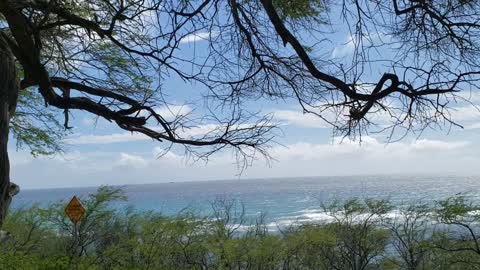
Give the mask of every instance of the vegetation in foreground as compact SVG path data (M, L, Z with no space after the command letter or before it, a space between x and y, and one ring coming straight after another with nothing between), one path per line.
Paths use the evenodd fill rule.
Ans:
M273 232L269 231L262 214L252 220L246 218L243 206L235 201L223 199L212 202L213 215L202 218L192 212L183 212L174 217L167 217L157 213L135 211L130 208L118 211L110 207L112 202L126 199L122 190L102 186L95 194L83 199L87 212L75 230L64 214L65 202L54 203L45 208L37 206L15 210L10 213L4 228L12 234L0 247L0 269L38 270L59 269L203 269L394 269L478 269L480 265L479 220L480 206L458 196L437 202L433 205L419 204L402 208L392 216L392 206L388 201L368 199L360 200L335 201L322 206L331 217L330 221L319 224L300 224Z

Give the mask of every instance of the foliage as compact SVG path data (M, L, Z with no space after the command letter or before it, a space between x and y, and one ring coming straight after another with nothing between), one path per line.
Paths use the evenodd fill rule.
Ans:
M47 155L57 153L62 151L62 138L68 133L63 126L57 119L58 117L54 111L45 106L41 99L39 94L34 90L30 89L26 89L20 92L17 108L14 116L11 121L10 126L18 148L28 147L32 156Z
M233 200L218 199L212 203L212 214L203 218L187 210L172 218L153 212L139 212L130 207L123 209L116 204L126 199L122 191L114 188L102 187L96 193L82 199L87 209L84 219L78 224L76 233L62 212L66 202L53 203L47 207L35 206L13 210L4 227L13 235L0 249L0 269L44 270L81 269L89 270L120 269L140 270L151 269L246 269L298 270L317 269L474 269L480 262L480 254L474 249L478 226L478 217L465 209L476 208L475 204L462 197L453 197L431 205L419 204L403 207L393 218L390 214L391 204L383 200L365 200L353 199L344 201L336 200L323 206L331 217L327 222L300 224L275 231L269 231L264 214L250 220L245 217L243 205ZM455 211L455 222L450 218ZM473 234L463 224L468 224Z
M210 154L229 148L234 150L243 168L255 160L255 154L270 158L267 151L274 142L278 125L269 114L255 109L263 105L262 100L296 102L303 113L313 114L332 126L339 134L353 137L375 131L391 131L390 140L398 133L402 139L407 132L422 132L425 128L457 124L447 109L454 104L465 105L464 97L456 92L479 88L479 50L478 41L480 5L478 1L392 1L370 0L365 1L293 0L232 1L216 0L113 1L108 0L28 1L4 0L0 6L0 37L10 48L21 72L20 85L24 108L33 108L41 114L27 114L21 109L12 125L19 146L28 145L34 155L58 152L62 132L57 129L59 117L41 109L43 104L59 110L68 128L69 114L79 110L107 120L125 130L142 134L160 142L183 145L187 153L206 160ZM169 115L168 110L158 110L177 102L195 104L191 115ZM188 93L166 89L169 81L183 81L199 95L191 100ZM342 37L347 35L345 56L335 55ZM202 135L193 136L187 130L205 126L213 127ZM186 49L185 44L202 40L199 50Z
M325 12L327 8L326 4L324 0L275 0L273 4L277 7L284 18L296 19L309 18L315 18L321 15Z

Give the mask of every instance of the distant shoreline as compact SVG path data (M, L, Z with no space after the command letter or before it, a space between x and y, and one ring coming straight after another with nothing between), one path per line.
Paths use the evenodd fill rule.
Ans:
M408 177L425 177L429 178L436 177L450 178L459 177L480 177L480 175L473 175L467 174L463 175L459 174L411 174L405 173L407 174L367 174L345 175L335 175L313 176L278 177L270 177L262 178L258 177L250 178L240 178L201 180L177 180L161 182L149 182L125 184L102 184L90 186L55 187L39 188L24 188L20 187L22 191L56 190L81 189L95 189L104 185L108 186L126 188L133 186L150 186L168 184L191 183L225 182L242 181L249 182L251 181L266 180L287 181L297 179L317 179L321 178L325 179L334 178L350 178L373 177L397 177L401 178Z

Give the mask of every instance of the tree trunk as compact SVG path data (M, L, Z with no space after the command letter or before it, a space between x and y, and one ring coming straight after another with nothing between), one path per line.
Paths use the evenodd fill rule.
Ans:
M7 43L0 34L0 229L3 224L11 201L16 191L16 185L12 185L10 181L10 166L8 154L8 145L10 121L15 111L17 103L19 91L19 84L17 71L13 54L9 48Z

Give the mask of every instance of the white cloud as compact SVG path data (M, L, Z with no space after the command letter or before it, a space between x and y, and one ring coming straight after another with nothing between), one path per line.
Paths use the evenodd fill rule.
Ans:
M337 58L346 56L351 54L354 52L356 44L355 38L351 35L349 35L344 43L337 46L336 46L332 52L331 56L334 58Z
M173 105L175 106L171 106L165 107L167 106L162 107L155 111L160 115L167 119L171 117L172 118L176 117L177 116L184 116L189 114L192 112L192 108L190 106L186 105Z
M473 121L480 121L480 107L472 105L465 105L467 106L452 107L450 110L451 119L456 122L465 123L467 123Z
M275 147L272 152L272 156L279 160L320 160L329 159L334 157L349 156L353 155L371 158L382 156L386 158L389 157L406 157L416 155L419 151L428 152L452 151L466 147L469 143L465 141L445 141L424 139L408 142L400 142L388 144L383 143L372 137L364 136L360 141L353 141L347 138L343 139L339 137L334 138L332 143L322 144L317 144L300 142L283 147Z
M187 105L171 105L167 106L163 106L156 108L154 108L154 111L168 121L171 121L178 117L183 116L185 116L189 114L193 111L191 107ZM145 116L149 115L147 111L143 110L144 111L141 111L140 115Z
M480 122L479 122L465 126L465 129L469 130L474 129L480 129Z
M105 135L84 135L71 138L65 140L65 142L69 144L80 145L110 144L117 143L134 142L138 141L153 140L145 135L138 133L134 133L124 132L122 133L117 133Z
M421 139L411 144L411 147L415 150L441 151L446 150L451 150L461 148L468 146L469 143L465 141L458 141L448 142L444 141L434 140Z
M15 164L15 166L21 165L25 165L30 163L30 162L34 161L34 158L28 153L24 151L20 151L22 152L15 152L10 154L10 162L11 164Z
M331 58L339 58L344 57L350 55L354 53L357 46L361 46L360 41L366 46L371 45L382 45L385 41L390 40L390 37L382 33L371 33L371 34L360 37L349 34L345 39L343 43L335 47L331 54Z
M95 124L95 120L94 117L84 117L81 122L83 126L91 127L92 126Z
M332 128L332 126L315 114L309 113L304 114L299 110L277 110L273 112L276 119L282 122L300 127L315 128ZM463 106L457 106L448 108L448 113L444 114L454 122L463 126L467 129L474 129L479 127L480 119L480 106L470 105L465 105ZM391 123L396 121L386 112L382 110L378 110L367 114L368 121L380 126L387 126L393 124ZM347 111L335 112L332 110L326 110L321 113L323 118L332 123L339 123L347 121L346 115L349 113ZM435 114L435 112L432 108L431 115Z
M480 104L480 91L478 90L475 91L471 90L472 91L467 90L463 90L458 93L455 93L455 95L460 97L474 104Z
M78 145L96 145L107 144L124 143L144 141L152 141L152 138L140 133L124 132L119 133L115 133L103 135L83 135L66 139L65 141L67 144ZM176 133L179 137L188 139L200 138L204 136L214 136L218 132L222 130L222 127L217 124L205 124L186 128L180 128L176 130ZM160 127L149 127L153 130L163 131L164 130ZM248 127L248 124L237 125L236 128Z
M208 40L209 38L213 38L217 36L218 36L219 33L217 32L197 32L185 36L181 39L180 43L188 43L200 41L204 40Z
M278 120L287 122L288 124L292 124L297 126L313 128L329 128L333 127L319 117L313 114L304 114L298 111L288 110L278 110L274 112L274 117Z
M92 145L109 144L133 142L144 141L151 141L152 139L140 133L121 132L101 135L93 135L93 134L71 137L65 140L66 143L76 145ZM332 128L332 126L324 120L317 116L309 113L305 114L298 110L275 110L274 117L281 123L285 123L301 127L314 128ZM472 105L465 105L467 106L454 107L450 109L450 116L452 120L466 127L466 129L474 129L479 128L480 116L479 108ZM184 138L189 138L200 137L218 129L219 125L211 123L212 124L205 124L194 127L176 130L178 135ZM172 120L177 116L191 114L192 108L187 105L173 105L168 107L160 107L154 110L168 120ZM391 121L390 117L382 111L367 115L369 120L379 125L385 125ZM342 117L342 113L338 116L332 111L327 110L322 113L323 117L332 122L335 122L336 118L340 117L339 121L343 121ZM150 127L155 130L161 130L161 127Z
M344 123L347 119L346 115L348 114L345 106L344 111L334 112L333 109L323 111L321 114L322 118L314 114L310 113L303 113L297 110L278 110L273 112L275 119L285 123L301 127L314 128L330 128L334 127L329 123ZM378 125L386 125L392 121L391 117L387 113L383 111L376 111L376 112L367 114L368 119Z
M67 144L82 145L111 144L120 143L142 141L148 141L152 139L147 136L140 133L124 132L119 132L121 133L116 133L100 135L94 135L90 134L67 138L65 141ZM155 112L162 116L162 117L168 121L173 121L176 117L185 116L191 113L192 111L191 107L187 105L172 105L170 106L164 106L157 108L155 108ZM84 118L82 121L84 125L93 125L93 118ZM192 133L198 133L199 128L192 128ZM140 115L146 116L148 112L142 111ZM153 130L160 129L160 127L152 127ZM200 130L205 130L209 125L207 125Z
M185 161L185 157L182 156L166 149L159 147L154 147L152 151L153 159L153 160L157 160L163 162L173 163L180 164Z
M98 145L107 144L124 143L144 141L152 141L153 139L145 135L140 133L123 132L121 133L115 133L104 135L84 135L71 138L65 140L66 143L74 145ZM202 126L194 127L187 129L180 130L177 132L180 136L189 137L199 136L205 134L210 131L214 129L217 125L207 125ZM155 130L159 128L151 128Z
M306 176L399 173L451 173L476 174L480 173L478 152L480 148L478 143L459 140L438 140L426 139L385 144L373 137L364 136L361 143L347 139L334 138L330 143L295 142L286 146L274 146L269 153L277 160L268 167L260 159L241 176L245 178ZM206 180L235 178L238 172L233 155L226 152L213 156L207 164L203 162L194 163L186 162L185 157L178 153L172 152L159 156L164 150L158 146L147 152L75 152L64 157L34 159L27 162L17 162L22 160L21 153L14 153L12 158L13 178L24 187L29 188L36 187L87 186L105 184L128 184L154 182L165 182L183 180Z
M120 166L131 167L138 169L139 168L145 168L149 163L146 159L141 156L130 154L125 153L121 153L120 155L120 159L118 160L116 164Z

